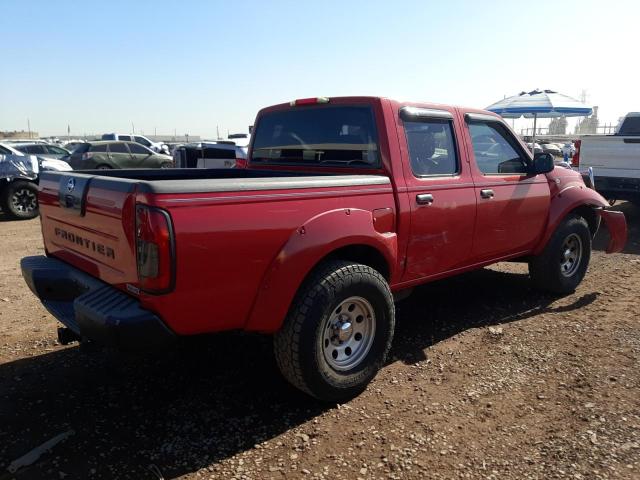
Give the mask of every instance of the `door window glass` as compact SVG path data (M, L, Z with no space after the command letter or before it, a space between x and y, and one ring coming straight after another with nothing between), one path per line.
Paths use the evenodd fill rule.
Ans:
M519 152L515 145L515 140L506 130L502 125L496 122L472 122L468 125L472 140L475 159L480 171L485 174L524 174L528 172L528 165L525 159Z
M107 144L100 144L96 145L92 145L90 148L91 152L107 152ZM79 147L73 152L76 153L85 153L83 152L87 150L83 150L81 147ZM80 146L87 145L88 144L84 144Z
M50 154L62 155L66 155L68 152L58 147L49 145L47 148Z
M118 140L125 141L131 141L132 139L130 135L118 135Z
M147 149L143 146L137 143L132 143L128 144L128 146L132 154L137 154L148 155L152 153Z
M450 120L426 119L422 121L404 121L404 126L409 152L411 169L414 175L419 177L424 176L452 175L458 173L458 163L451 124Z
M136 142L147 147L148 147L152 144L145 138L140 136L134 136L135 142Z
M129 153L125 144L123 143L111 143L113 144L109 144L109 149L110 153L128 154Z

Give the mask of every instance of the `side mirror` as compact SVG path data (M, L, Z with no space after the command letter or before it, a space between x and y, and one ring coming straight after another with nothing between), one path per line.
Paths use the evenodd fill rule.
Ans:
M532 174L536 175L551 172L554 168L554 158L552 154L545 153L534 154L534 158L532 168Z

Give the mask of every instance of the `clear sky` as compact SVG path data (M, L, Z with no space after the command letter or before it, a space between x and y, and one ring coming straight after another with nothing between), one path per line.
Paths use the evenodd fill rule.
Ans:
M222 133L247 130L259 107L308 96L373 95L484 107L508 95L535 88L552 89L574 96L587 89L590 104L600 106L600 119L612 122L628 111L640 110L640 64L638 60L640 1L537 0L521 1L390 0L292 1L49 1L0 0L2 74L0 78L0 130L26 129L29 117L32 129L43 135L65 134L69 123L73 134L131 131L133 122L136 132L189 134L213 138L218 124Z

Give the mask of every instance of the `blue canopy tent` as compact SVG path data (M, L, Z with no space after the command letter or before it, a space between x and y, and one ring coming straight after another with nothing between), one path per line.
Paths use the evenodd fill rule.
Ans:
M532 143L535 144L537 118L555 118L565 116L587 116L592 114L592 108L573 98L556 92L551 90L545 90L541 91L536 89L530 92L521 92L520 94L503 99L485 108L506 118L520 118L521 116L534 119L534 126Z

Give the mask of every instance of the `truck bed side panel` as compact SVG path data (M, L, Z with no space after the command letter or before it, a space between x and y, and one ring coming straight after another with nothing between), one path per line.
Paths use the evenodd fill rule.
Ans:
M192 334L244 327L268 268L296 230L314 217L330 210L345 208L372 210L376 208L395 208L391 184L382 185L363 185L351 187L302 189L298 190L274 190L254 192L226 192L185 195L154 195L147 199L170 212L176 234L177 275L175 291L169 295L159 296L144 295L140 298L147 309L162 312L163 320L178 334ZM262 315L269 316L273 312L265 311ZM278 284L269 287L278 289Z

